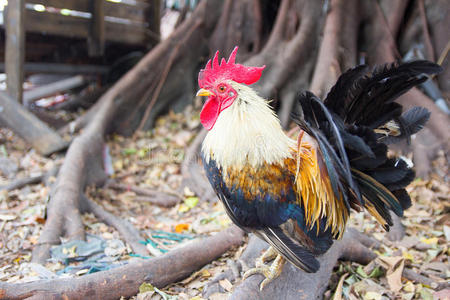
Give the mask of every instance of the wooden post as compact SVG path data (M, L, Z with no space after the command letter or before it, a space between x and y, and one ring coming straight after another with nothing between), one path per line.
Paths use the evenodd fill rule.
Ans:
M160 28L161 10L162 4L161 0L146 0L149 4L146 15L147 21L149 25L149 29L151 33L149 41L147 44L149 47L154 45L160 41Z
M24 16L25 18L25 0L16 0L8 2L5 21L6 35L5 64L5 68L7 79L7 91L12 97L20 103L22 102L24 74L23 71L25 45Z
M89 56L99 56L103 55L104 51L105 37L104 4L104 0L93 0L91 3L91 12L92 14L90 28L88 39L88 50Z

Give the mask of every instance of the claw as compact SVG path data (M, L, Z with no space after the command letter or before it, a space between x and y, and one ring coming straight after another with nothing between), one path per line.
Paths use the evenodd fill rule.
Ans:
M250 276L257 274L262 274L265 278L260 285L260 292L268 284L280 275L284 265L286 261L283 257L276 252L271 246L267 251L263 253L263 255L257 259L255 268L250 269L243 274L243 280L247 279ZM269 266L264 263L271 260L275 257L275 261Z

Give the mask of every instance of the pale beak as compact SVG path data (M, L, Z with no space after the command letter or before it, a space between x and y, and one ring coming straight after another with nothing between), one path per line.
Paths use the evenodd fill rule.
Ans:
M210 96L214 95L213 93L208 90L202 88L197 92L196 96Z

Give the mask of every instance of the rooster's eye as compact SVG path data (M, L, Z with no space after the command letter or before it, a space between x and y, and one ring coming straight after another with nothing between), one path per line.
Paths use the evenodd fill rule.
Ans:
M222 85L218 87L218 89L220 92L224 92L226 89L227 88L223 85Z

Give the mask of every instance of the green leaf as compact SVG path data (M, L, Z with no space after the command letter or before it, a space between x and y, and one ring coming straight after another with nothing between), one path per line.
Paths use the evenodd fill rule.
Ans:
M152 292L156 291L155 290L154 286L150 283L147 283L146 282L142 283L139 287L139 293Z
M367 278L368 276L364 270L362 266L358 266L358 269L357 267L356 273L364 278Z
M127 155L132 155L137 153L137 149L133 148L125 148L122 150L122 154Z
M433 300L433 296L431 292L426 288L422 288L420 291L420 293L421 299L426 300Z
M380 277L384 275L384 271L378 266L376 267L375 267L369 275L368 277L371 278L376 278Z
M184 202L186 206L192 209L193 208L198 204L199 200L199 198L197 197L189 197L185 199Z

